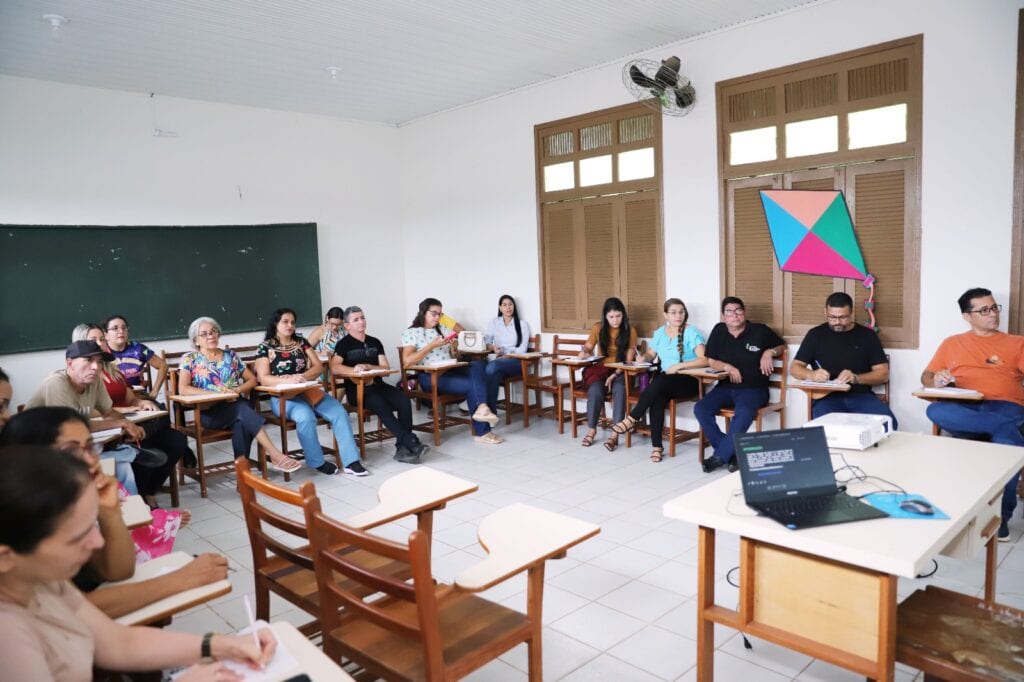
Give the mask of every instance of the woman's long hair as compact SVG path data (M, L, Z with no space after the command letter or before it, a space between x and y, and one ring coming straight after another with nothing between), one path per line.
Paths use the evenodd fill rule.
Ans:
M512 316L514 325L516 332L516 346L518 347L522 342L522 332L519 318L517 305L514 298L511 295L505 294L499 297L498 317L503 319L503 314L501 310L502 303L507 299L513 303L513 312Z
M418 311L409 328L425 327L425 318L427 312L431 306L437 306L443 308L443 304L437 298L426 298L419 303Z
M599 348L602 354L606 356L611 342L611 327L607 320L607 313L614 311L622 312L622 322L618 332L618 340L616 358L616 362L624 362L631 337L631 328L625 306L619 298L611 297L606 300L603 306L599 336Z
M271 347L276 347L280 346L280 339L277 338L277 332L276 327L284 315L290 313L297 322L297 315L293 309L284 307L274 310L271 316L265 332L265 339ZM301 342L303 338L297 331L293 333L293 342Z
M668 313L670 307L674 305L679 305L683 307L684 315L682 322L678 331L677 344L677 350L681 361L684 353L684 332L688 319L688 310L684 302L678 298L668 298L663 305L663 312Z

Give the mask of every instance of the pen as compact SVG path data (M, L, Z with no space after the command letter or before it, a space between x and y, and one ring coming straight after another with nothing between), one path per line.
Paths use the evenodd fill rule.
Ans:
M234 572L237 570L234 568L229 564L227 567L228 572ZM198 554L193 553L193 557L195 558L199 558L201 556Z
M250 628L254 643L258 652L262 650L260 644L259 638L257 633L256 624L253 611L250 600L248 595L244 595L243 599L247 617L249 622Z

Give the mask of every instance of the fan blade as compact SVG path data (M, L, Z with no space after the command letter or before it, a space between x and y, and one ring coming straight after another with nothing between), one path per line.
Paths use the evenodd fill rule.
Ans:
M686 108L692 105L695 100L695 90L692 85L687 85L683 87L675 90L675 99L676 103L679 108Z
M631 65L629 69L630 78L638 86L656 91L654 94L656 95L663 91L664 87L644 74L636 65Z
M679 76L680 62L678 57L674 56L662 61L662 65L658 70L655 76L655 81L664 88L672 87L676 85Z

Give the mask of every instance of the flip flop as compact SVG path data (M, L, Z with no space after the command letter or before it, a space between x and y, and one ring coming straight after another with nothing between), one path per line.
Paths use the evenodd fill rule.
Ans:
M475 436L474 441L478 443L487 444L501 444L505 440L493 432L489 432L481 436Z
M280 464L268 460L267 466L272 470L284 473L294 473L302 467L301 463L295 459L287 458L284 463Z

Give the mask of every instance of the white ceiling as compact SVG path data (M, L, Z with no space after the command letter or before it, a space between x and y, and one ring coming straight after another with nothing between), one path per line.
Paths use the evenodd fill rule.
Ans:
M0 0L0 73L88 86L302 112L397 125L437 112L603 64L704 33L818 1L808 0L315 0ZM70 20L55 41L42 14L61 14ZM325 69L328 65L342 67L334 84Z

